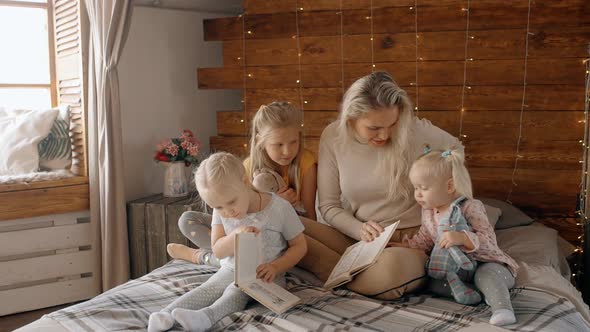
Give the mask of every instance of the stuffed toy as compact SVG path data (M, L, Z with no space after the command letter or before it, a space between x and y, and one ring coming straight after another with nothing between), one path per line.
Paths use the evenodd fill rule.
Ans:
M262 192L272 192L276 193L281 189L285 188L287 185L282 177L276 172L268 168L262 168L262 169L254 171L253 175L253 179L252 183L255 189Z
M470 279L475 271L477 264L475 260L469 257L455 245L449 248L441 248L438 243L441 235L446 231L454 231L461 232L465 230L471 231L470 227L462 213L461 209L461 205L467 198L461 197L451 204L449 213L447 218L442 218L439 222L437 230L438 235L428 263L428 274L431 278L446 280L452 292L454 298L458 303L465 304L475 304L481 302L481 296L477 291L464 284L458 274L461 270L468 271L466 278Z

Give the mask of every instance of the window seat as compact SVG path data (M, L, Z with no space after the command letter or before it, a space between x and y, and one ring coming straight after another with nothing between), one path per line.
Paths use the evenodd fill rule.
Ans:
M24 218L53 214L57 214L85 210L89 210L89 184L88 177L84 176L74 176L57 180L22 183L0 184L0 221Z

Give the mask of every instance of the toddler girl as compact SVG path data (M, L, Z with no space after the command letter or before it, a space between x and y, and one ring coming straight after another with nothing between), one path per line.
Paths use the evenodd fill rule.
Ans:
M496 325L508 325L516 322L510 299L509 288L513 288L518 264L498 247L494 231L489 222L482 202L473 199L471 181L462 153L456 150L431 151L427 148L426 153L415 161L410 170L409 176L414 188L414 197L422 209L422 222L419 232L410 239L405 238L401 246L416 248L430 252L437 242L439 248L447 249L456 246L474 262L475 273L463 270L459 274L460 279L469 282L473 279L478 290L482 292L493 313L489 323ZM466 219L469 228L461 231L446 231L439 236L437 231L438 223L449 217L455 206L455 212ZM456 285L448 285L446 280L431 279L430 286L432 291L441 295L458 297ZM477 292L465 285L465 304L474 304L482 300Z
M239 159L228 153L221 152L212 155L202 162L195 174L196 187L202 199L213 208L211 236L212 249L216 256L221 259L221 268L203 284L185 294L160 311L151 314L149 318L148 332L169 330L177 322L189 331L206 331L218 321L229 314L242 310L246 307L249 297L234 285L234 248L235 234L243 232L253 232L259 234L264 248L264 263L257 267L257 277L269 283L276 279L278 284L285 286L284 272L293 267L306 253L307 247L303 232L304 228L298 216L288 203L275 194L258 192L253 189L246 175L245 170Z

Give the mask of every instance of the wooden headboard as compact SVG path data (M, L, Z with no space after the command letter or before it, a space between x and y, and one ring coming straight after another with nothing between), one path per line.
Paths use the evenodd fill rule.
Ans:
M419 0L419 8L414 8L415 1L372 1L374 7L370 10L370 1L338 1L286 0L282 1L246 0L244 16L205 20L205 40L223 41L224 67L197 69L199 87L205 89L240 89L244 91L244 110L216 112L218 136L211 138L211 147L245 155L250 118L260 105L276 100L288 100L305 111L305 145L315 152L323 128L335 118L343 92L356 79L370 73L371 69L388 71L413 99L418 108L417 115L428 119L464 142L476 196L506 199L511 190L510 201L531 215L559 230L565 238L575 242L580 234L575 215L581 175L582 141L584 134L584 63L590 38L590 3L585 0L531 2L528 39L527 34L528 0L512 1L509 7L501 0L472 1L468 12L465 0ZM521 132L518 155L515 149Z

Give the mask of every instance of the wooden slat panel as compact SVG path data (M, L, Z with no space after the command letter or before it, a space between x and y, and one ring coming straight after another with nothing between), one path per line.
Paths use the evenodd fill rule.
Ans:
M2 286L45 279L92 272L94 268L94 262L95 252L88 250L71 253L61 254L0 262L0 270L4 272L0 276L0 286Z
M296 8L302 8L306 11L313 10L317 11L322 10L340 10L340 3L332 0L288 0L276 1L254 0L245 0L243 5L246 11L251 14L267 14L283 12L291 12ZM367 9L372 4L373 8L394 7L407 7L416 5L414 0L398 0L394 1L388 0L342 0L342 9ZM421 0L419 3L420 8L427 6L444 6L453 5L458 2L454 0Z
M67 186L11 192L0 193L0 212L1 210L0 220L31 217L35 216L62 213L89 209L89 188L88 184Z
M579 170L580 166L579 161L582 157L582 149L578 141L543 141L522 139L519 151L519 167L526 168L565 170ZM467 164L471 167L504 168L513 167L515 158L516 142L476 140L465 140ZM239 141L246 141L248 137L239 137L228 136L224 137L217 137L215 142L210 143L218 149L225 148L230 152L242 155L243 143L241 149ZM305 146L317 155L319 140L318 136L321 132L321 128L316 127L312 136L305 136ZM309 113L311 114L317 113L316 120L328 124L331 119L330 115L319 112Z
M61 57L57 59L57 65L58 77L59 81L73 79L79 79L80 71L80 62L79 55L74 54L66 57Z
M77 5L77 1L65 0L63 1L56 1L55 4L55 13L60 13Z
M526 96L527 111L583 111L585 102L579 97L584 95L584 86L552 85L528 85ZM520 110L522 103L522 87L504 86L474 86L466 91L464 107L467 111L477 111L498 110L509 111ZM419 110L451 110L456 111L460 109L461 103L461 86L441 86L439 87L419 87L418 92L419 97L418 102ZM289 101L301 108L298 88L283 88L281 89L248 89L246 93L246 107L249 112L256 112L261 105L277 100L284 100ZM302 107L306 110L338 110L342 94L342 88L304 88L301 92L304 101L308 101ZM414 102L416 101L415 87L411 86L404 87Z
M510 6L499 6L497 1L479 1L471 3L470 18L470 30L507 29L526 29L528 0L511 1ZM584 0L569 0L563 1L532 2L530 25L532 29L548 26L582 26L590 23L590 4ZM464 31L466 14L461 8L465 6L464 1L458 0L453 3L438 7L421 7L418 12L418 31ZM246 30L253 33L245 35L251 39L280 38L288 38L296 34L296 24L294 11L263 15L245 15ZM310 11L304 10L299 12L299 31L301 36L333 36L341 34L341 21L336 7L333 11ZM373 33L415 32L415 12L408 7L386 7L373 12ZM230 40L243 38L242 18L230 17L205 20L205 40ZM345 10L343 14L343 34L369 34L371 27L367 18L370 12L368 6L363 9ZM338 3L334 1L333 6L338 7Z
M573 85L582 86L584 81L584 72L581 58L571 58L558 61L554 59L532 59L528 61L527 70L527 84L536 85L554 84L559 85ZM471 86L494 85L513 85L522 86L523 76L523 60L481 60L467 62L467 84ZM276 88L278 81L281 88L298 87L299 67L295 65L282 65L280 66L260 66L248 67L246 84L247 88ZM424 61L419 63L419 86L446 86L450 85L463 86L464 61ZM314 64L301 66L301 83L303 87L337 87L341 88L342 68L341 64ZM245 87L242 79L243 69L234 67L226 68L200 68L198 72L199 88L237 89ZM376 64L376 70L382 70L392 73L398 83L403 86L409 86L415 83L416 75L416 67L415 62L387 62ZM370 73L370 64L344 64L345 85L349 86L353 81Z
M100 283L96 281L96 276L94 277L82 278L74 280L68 280L23 288L11 289L13 290L0 291L0 298L5 299L10 299L9 306L7 302L0 306L0 316L25 311L78 301L90 298L100 293Z
M0 233L0 238L2 241L2 256L10 256L28 253L41 252L51 250L73 248L92 244L92 228L90 223L80 223L71 225L57 226L35 229L31 229L20 231ZM52 220L51 215L46 218ZM32 242L31 239L37 239Z
M343 37L344 47L344 58L342 55L341 36L305 37L300 39L301 64L333 63L364 63L371 62L371 46L370 35L347 35ZM299 60L297 44L297 40L292 38L270 39L248 40L246 44L246 55L243 54L243 44L241 40L223 42L224 66L243 66L245 57L248 66L297 64ZM529 38L529 49L528 54L530 58L544 57L549 58L567 58L571 57L582 58L587 55L587 43L590 38L590 27L571 27L569 28L550 28L533 31L534 35ZM485 30L471 32L468 42L468 58L480 59L523 59L525 55L525 42L526 30ZM441 60L464 60L465 31L443 31L441 32L421 32L418 39L419 57L426 61ZM415 41L416 37L415 33L400 33L396 34L375 34L374 39L374 62L401 61L415 61L416 57Z
M554 112L538 111L526 111L523 116L523 138L531 142L546 141L572 141L573 145L569 146L575 157L581 153L578 140L582 138L584 133L584 124L578 121L583 119L583 112L561 112L557 118ZM520 117L520 111L477 111L477 112L464 112L462 134L468 135L466 141L491 141L499 139L513 139L513 147L518 136ZM217 115L217 134L221 136L247 136L250 129L250 121L255 112L247 112L247 121L243 122L245 114L241 111L219 111ZM439 127L455 136L459 136L460 115L459 111L420 111L418 116L430 120ZM327 124L336 119L338 115L338 111L306 111L304 118L305 125L304 129L307 136L319 136Z

